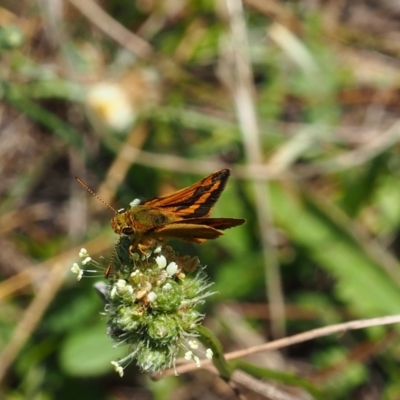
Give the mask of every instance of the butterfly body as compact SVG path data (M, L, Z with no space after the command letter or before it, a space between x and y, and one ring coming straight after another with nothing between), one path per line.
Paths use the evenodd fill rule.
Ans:
M164 240L168 238L176 238L184 241L200 243L208 239L215 239L222 235L224 230L244 223L245 219L227 218L209 218L212 209L224 189L230 174L230 169L224 169L215 172L192 185L171 194L149 200L140 205L134 206L127 210L120 210L111 221L112 228L119 235L123 234L132 236L132 250L148 243L150 239Z
M115 233L119 234L134 235L139 236L151 231L159 226L173 222L178 219L171 213L167 214L159 210L150 208L144 205L137 205L127 210L123 209L118 212L111 220L111 225Z

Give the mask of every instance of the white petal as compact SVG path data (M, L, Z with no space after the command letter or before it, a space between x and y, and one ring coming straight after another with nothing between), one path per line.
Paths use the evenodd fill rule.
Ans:
M82 265L85 265L91 261L93 259L89 256L87 257L82 261Z
M168 275L171 276L175 275L178 269L178 265L174 262L172 262L167 266L166 270Z
M154 302L156 300L157 296L158 295L154 292L150 292L149 294L148 292L147 298L149 302Z
M157 256L155 260L159 269L162 269L166 267L167 263L167 262L166 258L162 255L161 256Z
M86 249L85 248L81 248L80 253L79 251L79 256L80 258L84 258L88 256L88 253Z

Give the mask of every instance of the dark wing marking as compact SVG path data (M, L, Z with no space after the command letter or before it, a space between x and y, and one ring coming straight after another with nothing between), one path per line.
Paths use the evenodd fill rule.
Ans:
M192 218L205 217L210 214L212 209L225 187L230 175L230 169L222 169L206 177L194 184L178 191L161 197L146 201L143 205L172 212L179 218Z

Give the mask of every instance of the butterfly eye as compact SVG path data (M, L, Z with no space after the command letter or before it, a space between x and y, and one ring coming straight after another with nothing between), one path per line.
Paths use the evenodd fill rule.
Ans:
M133 229L130 227L123 227L125 228L121 228L123 229L121 230L123 234L128 235L132 234L133 233Z

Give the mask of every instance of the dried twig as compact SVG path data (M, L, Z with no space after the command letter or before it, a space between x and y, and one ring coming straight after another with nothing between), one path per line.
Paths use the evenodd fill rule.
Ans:
M225 359L230 360L247 356L253 354L265 351L269 351L287 347L296 344L337 333L345 333L345 331L362 329L375 326L389 325L391 324L400 323L400 314L387 316L368 319L356 320L315 329L288 337L259 345L225 354ZM189 363L177 366L176 371L179 374L186 373L197 369L197 366L192 363ZM162 375L153 376L153 379L161 379L175 374L174 368L163 371ZM201 367L206 368L211 365L212 360L205 359L201 361Z
M228 63L233 64L235 72L227 81L231 88L246 154L247 160L257 165L263 164L263 155L261 151L260 134L256 114L253 95L255 92L253 75L249 53L246 27L241 0L226 0L227 15L230 29L231 52ZM264 261L266 268L266 284L271 310L271 319L273 337L281 337L284 333L284 301L276 249L274 248L275 236L270 206L268 186L264 183L253 181L253 190L255 194L255 203L259 225L259 230L263 251Z
M246 387L255 392L264 396L268 399L275 400L300 400L300 397L297 395L292 395L281 390L274 385L260 380L255 378L248 374L241 371L235 371L232 375L231 380L236 383L240 384Z
M335 158L326 160L319 163L315 163L314 166L318 168L325 173L330 172L334 172L351 168L364 164L386 151L400 141L400 122L396 122L380 135L377 136L358 148L352 151L345 152Z
M79 9L81 13L100 29L121 45L129 50L140 58L146 59L153 55L153 49L150 44L124 27L98 6L94 1L90 0L81 1L79 0L69 0L75 7Z

